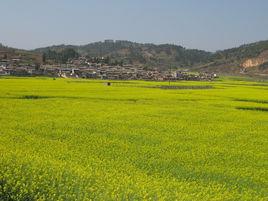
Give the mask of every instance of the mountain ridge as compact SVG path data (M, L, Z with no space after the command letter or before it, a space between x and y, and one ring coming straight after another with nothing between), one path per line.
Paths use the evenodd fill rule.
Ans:
M195 49L190 49L174 44L164 44L140 43L123 40L106 40L103 42L96 42L83 45L56 45L34 49L35 50L22 50L11 48L12 50L21 51L25 53L41 55L48 57L54 54L64 54L64 56L52 57L51 60L64 57L64 63L71 57L77 56L96 57L105 57L114 62L125 64L139 65L148 68L157 68L161 70L164 70L172 68L181 69L189 69L195 71L200 71L215 72L227 74L268 73L268 69L267 65L268 57L264 52L268 51L268 40L259 41L254 43L244 44L238 47L212 52ZM0 51L3 46L0 46Z

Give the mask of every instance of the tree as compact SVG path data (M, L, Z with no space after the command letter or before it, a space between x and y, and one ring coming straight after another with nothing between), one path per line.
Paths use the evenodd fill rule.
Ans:
M79 55L74 49L70 48L66 49L65 49L60 52L57 52L49 49L47 52L48 53L43 54L43 59L47 60L48 59L53 60L58 63L66 63L69 59L73 59L78 57Z
M110 63L110 57L108 56L106 57L105 58L104 63L109 65Z
M46 54L44 52L42 55L42 62L45 63L46 61Z
M35 63L35 70L39 70L40 68L40 64L39 63Z

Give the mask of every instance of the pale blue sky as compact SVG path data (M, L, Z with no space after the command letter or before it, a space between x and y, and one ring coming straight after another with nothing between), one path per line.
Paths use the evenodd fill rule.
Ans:
M213 51L237 46L245 43L268 39L268 0L0 0L0 17L1 21L0 36L0 42L9 46L28 49L57 44L85 44L106 39L121 39L134 41L138 42L167 43L182 45L189 48L195 48Z

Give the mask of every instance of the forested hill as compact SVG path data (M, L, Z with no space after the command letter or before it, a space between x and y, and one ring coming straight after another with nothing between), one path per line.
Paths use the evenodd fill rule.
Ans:
M62 45L43 48L37 49L35 51L44 53L48 53L50 51L60 52L66 49L70 49L71 48L78 52L81 55L93 57L109 57L110 60L114 60L121 61L126 64L141 64L145 66L152 67L162 68L163 69L171 67L189 67L206 62L212 54L208 52L200 50L191 49L187 49L181 46L166 44L161 45L136 43L128 41L107 41L105 42L101 42L91 43L86 45L80 46Z
M241 71L248 74L253 73L263 73L268 74L268 40L264 41L260 41L255 43L247 44L243 45L239 47L216 52L210 58L208 62L202 65L197 68L199 70L219 72L219 73L234 74L241 73Z
M19 59L20 59L20 63L23 65L39 64L42 63L42 54L34 51L30 51L19 49L9 47L5 46L0 43L0 61L4 60Z
M92 43L80 46L68 45L62 45L36 49L35 52L43 53L53 57L53 54L63 54L68 60L68 54L72 57L77 55L70 50L73 50L80 55L92 57L107 57L111 61L115 61L127 64L140 64L146 67L155 67L160 69L177 68L195 69L201 71L213 71L221 73L234 74L240 73L245 62L247 62L247 71L266 73L268 57L265 53L268 49L268 41L261 41L254 43L243 45L239 47L215 52L215 53L194 49L188 49L181 46L169 44L156 45L154 44L144 44L127 41L115 41L107 40L109 41Z
M77 46L73 45L59 45L36 49L31 51L21 50L0 46L0 58L8 57L13 58L20 57L27 61L37 62L41 62L46 58L51 61L57 63L66 63L69 59L76 58L80 56L95 57L104 57L112 63L129 64L137 64L149 68L168 69L171 67L175 69L181 68L202 71L215 72L229 74L253 73L268 74L268 40L244 45L239 47L215 52L215 53L194 49L188 49L181 46L169 44L155 45L157 44L144 44L127 41L109 41L91 43L86 45Z
M259 42L242 45L238 47L216 52L213 56L213 59L234 59L239 61L240 60L246 58L250 58L258 56L261 53L266 50L268 50L268 40L264 41L259 41Z

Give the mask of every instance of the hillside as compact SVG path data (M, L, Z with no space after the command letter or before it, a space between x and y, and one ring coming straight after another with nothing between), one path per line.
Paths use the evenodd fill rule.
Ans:
M21 63L19 64L41 64L42 62L42 54L36 52L23 50L7 47L0 44L0 60L17 60Z
M202 71L215 72L227 74L268 73L267 63L268 59L268 41L261 41L254 43L243 45L239 47L220 51L213 53L195 49L188 49L181 46L169 44L156 45L154 44L144 44L127 41L118 41L106 40L108 41L91 43L86 45L79 46L67 45L62 45L36 49L35 52L48 54L50 51L54 51L58 53L65 51L68 49L72 49L81 55L92 57L107 57L112 61L120 61L126 64L139 64L150 68L167 69L171 67L174 68L181 68Z
M45 60L49 63L66 63L68 59L77 58L78 56L93 57L103 57L111 63L115 63L141 65L146 68L157 68L161 70L166 70L170 68L179 69L189 69L192 71L201 71L232 75L268 75L268 41L261 41L254 43L243 45L239 47L218 51L214 53L195 49L188 49L181 46L169 44L156 45L154 44L144 44L127 41L117 41L107 40L103 42L97 42L79 46L71 45L62 45L40 48L30 51L22 50L0 46L0 59L20 59L25 63L41 63Z
M259 41L259 42L243 45L239 47L225 50L214 53L211 57L209 63L199 66L196 70L208 71L212 71L221 73L232 74L258 74L263 73L268 74L268 64L267 66L268 58L268 41Z
M161 45L149 44L144 44L136 43L128 41L107 41L105 42L98 42L85 45L81 46L62 45L43 48L36 49L35 51L42 53L47 53L50 51L60 52L66 49L70 49L71 48L77 51L80 55L94 57L109 57L110 60L115 61L121 61L126 64L138 64L153 68L154 67L162 69L179 67L187 67L189 68L195 65L201 64L208 60L211 55L211 53L205 51L192 49L187 49L181 46L166 44Z

